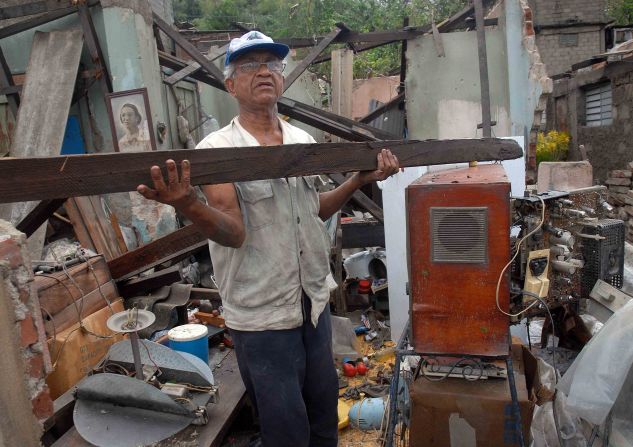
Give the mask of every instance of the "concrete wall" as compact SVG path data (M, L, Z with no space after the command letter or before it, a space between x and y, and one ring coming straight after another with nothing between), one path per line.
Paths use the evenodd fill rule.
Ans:
M579 145L584 145L593 168L594 179L602 184L608 175L608 171L618 169L626 169L629 162L633 160L633 125L631 118L633 111L633 67L630 63L615 62L610 64L603 63L574 74L569 78L555 81L553 105L547 112L553 116L548 121L548 128L560 130L567 129L572 138L569 160L580 160ZM595 127L584 126L585 90L603 82L610 83L612 90L612 113L613 121L611 125Z
M586 26L582 27L564 28L542 30L537 34L536 42L542 57L547 66L549 74L552 75L563 73L570 70L572 65L590 58L604 51L603 32L603 26ZM576 36L576 44L570 46L561 44L561 38L562 34L568 37Z
M604 26L608 21L606 14L606 0L529 0L529 4L532 10L534 25L537 35L537 44L550 76L562 73L571 69L571 65L587 59L605 50L604 33ZM572 43L565 43L565 39L572 38L575 34L576 42Z
M529 3L534 13L534 19L537 26L568 23L584 23L607 22L605 14L606 8L606 0L529 0Z
M442 33L442 41L446 56L438 58L432 36L426 35L409 41L407 49L407 76L406 83L407 114L410 137L421 139L466 138L481 137L482 132L475 127L481 122L480 90L476 32ZM492 120L498 123L492 128L495 136L511 136L510 110L508 98L507 50L504 30L488 27L486 32Z

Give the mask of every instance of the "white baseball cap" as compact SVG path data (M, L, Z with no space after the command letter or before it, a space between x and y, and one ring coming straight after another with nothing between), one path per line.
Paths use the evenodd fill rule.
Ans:
M251 51L263 49L271 52L281 59L285 58L289 51L289 47L284 44L274 42L273 39L258 31L251 31L240 37L232 39L227 50L225 61L225 66L232 62L237 58Z

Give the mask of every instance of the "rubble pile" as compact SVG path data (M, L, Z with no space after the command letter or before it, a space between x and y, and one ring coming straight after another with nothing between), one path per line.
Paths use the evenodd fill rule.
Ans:
M605 182L608 188L608 202L614 206L614 210L609 215L609 217L619 219L626 222L626 240L633 243L633 191L631 188L633 173L633 162L629 162L627 170L613 170L609 172L609 176Z

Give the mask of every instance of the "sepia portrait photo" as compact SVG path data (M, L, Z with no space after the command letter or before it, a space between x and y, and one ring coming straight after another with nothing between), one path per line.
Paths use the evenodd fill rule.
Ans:
M108 95L106 100L113 136L114 151L125 152L148 151L156 149L152 128L151 113L150 113L148 97L146 88L116 92Z

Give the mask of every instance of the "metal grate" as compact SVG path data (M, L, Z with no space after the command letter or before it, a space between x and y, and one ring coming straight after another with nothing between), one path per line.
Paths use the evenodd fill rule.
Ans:
M585 120L586 126L594 127L608 125L612 124L612 91L610 82L590 89L585 92Z
M585 263L582 273L581 286L582 297L587 298L598 279L602 279L617 288L621 288L623 284L624 262L624 222L616 219L605 219L597 221L596 225L586 226L582 233L601 236L605 239L583 239L583 247L582 251Z
M444 263L488 263L488 237L487 233L488 209L484 207L432 207L430 211L431 215L431 239L432 243L431 256L433 262Z

